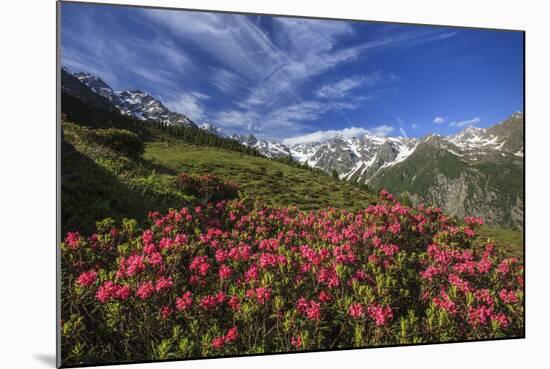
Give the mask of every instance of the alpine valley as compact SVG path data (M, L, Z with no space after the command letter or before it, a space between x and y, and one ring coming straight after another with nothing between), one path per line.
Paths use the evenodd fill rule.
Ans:
M471 126L452 136L428 135L422 138L384 137L368 134L357 137L336 136L325 141L287 145L277 141L258 138L252 135L229 135L220 128L211 123L198 125L181 112L170 111L160 100L139 90L115 91L99 78L88 73L72 73L63 67L61 76L63 92L100 107L117 110L121 113L145 121L155 121L170 125L197 128L224 138L229 137L269 158L288 158L313 168L337 175L342 180L360 183L374 190L384 188L398 197L410 199L414 206L424 203L439 206L448 214L460 217L469 216L481 216L490 224L519 229L523 229L524 197L524 118L522 112L515 112L506 119L488 128L478 128Z

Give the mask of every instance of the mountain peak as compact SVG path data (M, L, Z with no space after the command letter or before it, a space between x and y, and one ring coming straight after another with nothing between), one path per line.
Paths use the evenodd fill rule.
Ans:
M172 125L192 127L197 127L196 124L183 114L171 111L163 105L161 101L150 95L140 90L135 88L127 90L115 91L100 78L89 73L84 72L74 73L69 72L67 68L63 71L75 77L83 84L96 94L106 99L123 114L132 116L141 120L148 120L157 121Z
M101 92L106 91L112 91L112 88L100 78L91 74L84 72L79 72L72 74L76 77L83 83L89 87L93 91L101 95Z

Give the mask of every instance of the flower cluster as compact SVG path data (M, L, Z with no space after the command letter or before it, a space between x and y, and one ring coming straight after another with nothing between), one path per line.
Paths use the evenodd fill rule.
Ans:
M491 243L480 249L474 246L475 227L483 222L476 217L459 222L444 215L441 209L423 206L412 208L401 205L384 191L380 203L356 212L332 208L316 211L302 211L296 208L270 208L245 200L212 202L194 209L184 208L163 214L151 212L149 228L139 230L135 222L125 220L119 229L105 221L93 236L85 237L76 232L67 234L62 250L64 296L62 317L66 323L64 331L63 346L67 353L82 343L91 348L85 362L98 363L115 358L137 360L318 349L519 336L523 334L523 269L519 260L512 258L502 259ZM180 176L181 185L194 182L185 176Z

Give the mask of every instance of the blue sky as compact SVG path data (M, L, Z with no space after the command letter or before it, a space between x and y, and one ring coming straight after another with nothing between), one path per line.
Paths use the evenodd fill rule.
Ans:
M212 123L230 133L248 134L295 143L323 139L337 134L358 135L369 132L381 135L420 137L429 133L452 134L469 125L485 127L498 123L515 111L523 111L523 33L515 32L361 22L336 21L165 10L69 3L62 3L61 63L74 72L85 71L99 76L115 90L137 88L157 97L170 109L185 114L198 123Z

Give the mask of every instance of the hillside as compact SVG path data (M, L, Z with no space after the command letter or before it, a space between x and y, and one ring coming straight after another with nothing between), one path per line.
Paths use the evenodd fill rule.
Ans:
M330 177L322 172L300 168L262 157L249 155L213 146L193 145L158 129L149 128L143 157L130 157L104 145L95 136L99 130L85 127L66 121L63 125L64 138L62 146L62 223L64 231L78 228L84 231L92 229L95 221L107 217L119 220L128 216L142 221L149 211L165 211L171 208L179 208L196 204L202 200L180 190L174 183L175 176L181 172L193 174L215 174L221 179L235 181L240 187L242 196L249 196L270 205L278 206L295 205L302 209L318 209L331 206L356 210L375 202L376 196L351 184Z
M395 194L408 193L415 204L424 202L441 206L446 212L460 217L469 216L482 216L489 223L523 228L523 161L513 154L503 153L490 160L468 160L463 158L463 154L456 154L450 144L439 137L434 136L429 140L420 143L412 154L404 161L396 164L380 172L368 182L373 186L382 186Z

